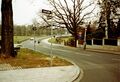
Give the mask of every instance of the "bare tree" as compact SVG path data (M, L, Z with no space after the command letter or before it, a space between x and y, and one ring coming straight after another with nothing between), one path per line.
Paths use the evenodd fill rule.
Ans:
M2 36L1 40L2 38L1 43L1 49L2 55L4 55L6 57L14 56L14 52L13 37L13 15L12 4L12 0L2 0L1 8L2 16L2 31L1 36Z
M67 29L73 36L75 40L74 46L76 47L77 46L78 34L78 29L80 28L80 24L83 24L83 21L89 17L88 15L89 15L93 12L94 8L93 8L89 11L86 10L93 5L93 2L90 3L86 5L84 4L85 0L48 0L54 9L53 8L54 16L54 21L59 24L63 24Z

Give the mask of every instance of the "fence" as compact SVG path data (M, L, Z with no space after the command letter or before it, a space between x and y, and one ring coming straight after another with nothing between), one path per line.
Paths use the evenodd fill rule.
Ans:
M88 39L87 41L86 39L87 45L105 45L116 46L120 46L120 39Z

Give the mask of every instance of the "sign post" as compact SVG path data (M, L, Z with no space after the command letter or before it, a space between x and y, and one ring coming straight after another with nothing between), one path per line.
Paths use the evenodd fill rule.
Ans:
M52 11L49 10L42 9L42 13L46 14L47 17L47 20L52 19ZM52 50L52 42L51 42L51 51L50 50L51 60L50 60L50 66L52 66L53 65L53 55L52 55L53 52L52 52L53 50ZM52 32L52 27L51 27L51 40L53 35L53 32ZM51 25L52 26L52 25Z

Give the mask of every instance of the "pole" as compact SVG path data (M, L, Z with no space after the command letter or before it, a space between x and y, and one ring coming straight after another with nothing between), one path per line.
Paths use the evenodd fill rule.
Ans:
M48 10L42 9L42 13L48 14L45 16L47 16L47 20L53 19L52 18L52 11ZM50 66L54 65L53 64L53 52L52 45L52 41L50 47L51 47L50 52L51 59L50 60ZM53 35L52 28L52 23L51 26L51 30L50 28L51 32L51 40ZM51 20L51 22L52 22L52 21Z
M87 28L85 28L84 40L84 51L86 48L86 32Z
M52 41L51 43L51 50L50 54L51 56L50 65L52 68L53 62L53 52L52 45ZM52 24L51 26L51 40L52 38L53 33L52 28Z
M34 51L35 49L35 41L36 43L35 38L35 29L34 32Z

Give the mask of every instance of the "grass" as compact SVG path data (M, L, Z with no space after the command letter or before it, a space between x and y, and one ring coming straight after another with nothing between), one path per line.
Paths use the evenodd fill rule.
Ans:
M70 41L68 40L74 37L68 36L60 36L62 37L53 38L49 39L48 42L55 43L55 44L65 42ZM58 38L58 42L57 40Z
M47 41L49 42L58 44L57 43L56 38L52 38Z
M30 36L14 36L14 43L21 43L21 42L30 38Z
M23 68L32 68L45 67L49 67L50 65L50 58L51 60L50 56L37 52L33 51L34 50L25 49L21 49L16 58L12 58L4 59L0 58L0 64L6 64L4 63L9 64L12 66L16 66L14 67L19 66ZM72 65L72 64L64 59L63 59L56 57L54 58L53 59L53 66L65 66Z

